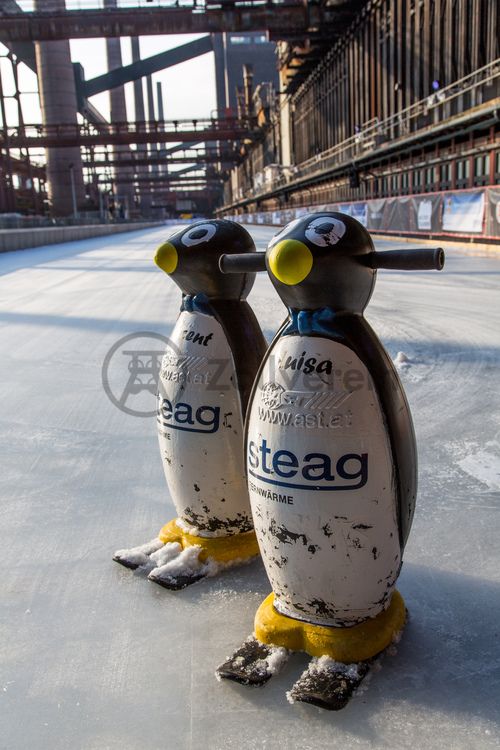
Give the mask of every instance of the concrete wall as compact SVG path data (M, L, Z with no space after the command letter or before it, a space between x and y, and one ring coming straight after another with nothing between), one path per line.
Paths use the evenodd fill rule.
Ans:
M95 237L111 235L119 233L141 230L161 225L153 222L140 222L132 224L122 224L54 227L27 229L0 230L0 252L5 252L61 243L81 240Z

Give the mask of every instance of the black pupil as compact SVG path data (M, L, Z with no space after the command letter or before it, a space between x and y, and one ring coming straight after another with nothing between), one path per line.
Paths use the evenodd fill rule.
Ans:
M315 232L322 235L330 233L334 228L334 225L331 223L324 223L314 228Z
M209 230L205 229L200 229L194 231L189 234L190 238L195 239L200 239L207 235Z

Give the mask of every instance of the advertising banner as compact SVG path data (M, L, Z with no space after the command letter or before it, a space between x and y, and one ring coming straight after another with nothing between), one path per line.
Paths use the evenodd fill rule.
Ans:
M406 232L410 231L410 211L412 207L412 202L410 198L402 197L400 198L387 198L385 202L381 227L379 227L383 230Z
M243 214L235 219L243 223L253 223L283 226L291 221L308 213L318 213L332 211L338 211L354 217L369 230L408 233L423 233L436 234L450 232L481 235L486 234L491 237L500 237L500 187L470 191L433 193L411 196L392 197L352 202L313 205L309 207L297 207L272 211Z
M443 209L442 226L444 231L458 232L463 233L481 233L483 229L484 205L484 190L475 192L449 193L443 197Z
M351 216L361 223L366 228L368 224L368 211L366 202L357 202L352 204L351 205Z
M417 229L420 231L430 231L432 228L432 200L428 199L424 199L417 202L416 200Z
M441 232L441 213L442 195L438 194L430 194L423 196L415 196L411 198L412 208L410 222L410 230L421 232Z
M493 188L488 190L489 202L489 207L487 219L487 235L494 237L500 237L500 188Z
M367 219L368 223L367 225L368 229L373 229L377 230L382 228L383 216L384 213L385 199L369 200L367 206Z
M335 210L350 216L352 215L352 211L351 210L352 204L348 203L342 203L344 204L339 204L337 208Z

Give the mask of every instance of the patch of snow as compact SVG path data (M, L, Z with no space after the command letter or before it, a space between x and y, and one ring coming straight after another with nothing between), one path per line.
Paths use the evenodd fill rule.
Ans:
M500 489L500 445L495 442L490 442L485 445L495 450L495 454L491 450L480 449L473 453L467 455L457 462L461 469L476 479L485 484L492 490L496 490Z
M149 575L150 580L167 579L178 578L184 576L190 576L199 574L208 575L208 570L210 566L204 563L199 560L200 546L195 545L182 549L178 543L168 543L160 552L164 554L159 556L158 564Z
M403 351L399 351L394 359L394 363L398 369L403 369L407 368L411 366L411 361L407 355Z
M152 566L157 567L161 567L166 565L179 555L182 550L182 548L180 544L176 542L170 542L163 545L149 556Z
M267 670L268 674L273 675L277 674L282 668L288 659L289 655L288 650L282 647L271 647L270 653L266 659L267 665Z
M156 538L144 544L128 549L122 549L115 551L114 558L120 561L126 561L128 564L140 567L150 566L151 562L151 555L164 546L163 542L157 537Z
M360 678L359 666L364 662L356 663L341 663L325 655L320 657L313 657L299 679L299 683L306 684L309 679L312 683L317 674L333 671L338 675L341 675L348 679L355 680ZM295 699L293 694L294 686L292 689L286 693L287 701L291 704L295 704ZM359 685L353 694L360 694Z
M320 657L314 657L311 661L308 667L307 672L311 674L316 674L320 672L333 670L334 671L342 674L349 678L354 679L359 677L359 663L352 663L346 664L335 660L325 655Z

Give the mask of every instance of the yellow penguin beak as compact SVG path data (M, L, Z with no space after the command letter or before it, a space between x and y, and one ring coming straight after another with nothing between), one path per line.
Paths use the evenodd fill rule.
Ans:
M279 242L275 245L270 252L268 258L268 265L273 275L281 282L287 285L294 285L299 283L305 279L309 274L313 265L313 256L307 245L297 240L290 239Z
M158 248L155 255L154 261L158 267L168 274L172 274L176 269L178 262L178 254L176 249L173 244L166 242L161 245Z

